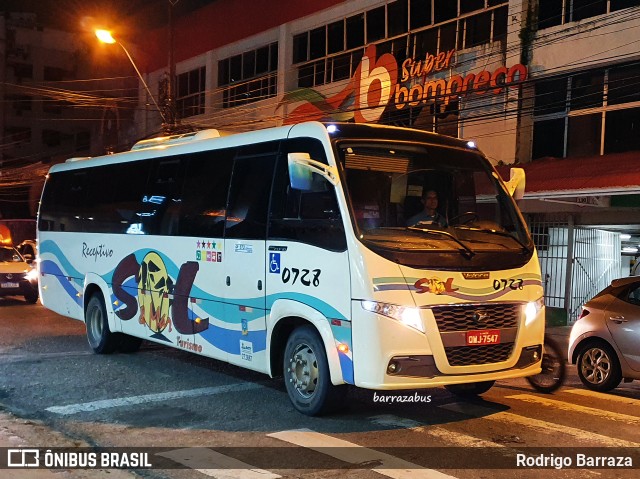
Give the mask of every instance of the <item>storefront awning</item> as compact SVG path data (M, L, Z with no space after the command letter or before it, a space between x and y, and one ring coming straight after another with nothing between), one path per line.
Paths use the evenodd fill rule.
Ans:
M517 166L523 168L526 174L525 199L561 198L566 197L635 194L640 194L640 151L633 151L599 156L561 159L555 158L546 158L519 165L511 165L501 166L497 168L505 180L509 180L509 171L511 166Z

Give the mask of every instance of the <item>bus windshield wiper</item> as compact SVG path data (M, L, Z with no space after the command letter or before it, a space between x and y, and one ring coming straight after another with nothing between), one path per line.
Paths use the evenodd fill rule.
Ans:
M425 228L414 226L408 226L407 229L413 231L417 231L429 234L446 236L462 247L459 251L466 259L471 259L475 254L471 249L458 239L450 233L440 230Z
M520 245L524 253L531 253L531 249L526 245L518 238L507 232L503 231L496 230L490 229L485 229L469 227L455 227L457 228L472 231L476 231L493 234L504 237L507 237L513 240Z

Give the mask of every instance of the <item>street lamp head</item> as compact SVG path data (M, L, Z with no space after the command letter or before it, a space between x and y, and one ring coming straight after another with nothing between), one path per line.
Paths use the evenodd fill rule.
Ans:
M116 41L113 37L110 31L101 29L96 29L95 32L96 37L103 43L112 44L116 43Z

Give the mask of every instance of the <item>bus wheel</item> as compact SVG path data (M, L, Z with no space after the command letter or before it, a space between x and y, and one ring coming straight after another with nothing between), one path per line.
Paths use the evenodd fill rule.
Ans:
M345 386L334 386L331 382L328 364L323 342L314 328L310 326L303 326L294 330L289 337L284 354L284 375L285 385L289 396L294 406L299 412L311 416L324 414L335 410L342 406L346 391Z
M98 354L108 354L113 352L118 345L118 339L116 335L109 330L108 321L104 301L101 294L94 294L89 301L85 313L85 322L88 342L93 351Z
M450 392L458 396L463 397L474 397L478 395L482 394L486 392L494 385L495 381L484 381L482 382L448 385L444 387Z

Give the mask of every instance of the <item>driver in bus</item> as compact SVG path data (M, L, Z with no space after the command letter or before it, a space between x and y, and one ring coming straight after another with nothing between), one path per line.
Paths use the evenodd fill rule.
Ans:
M407 226L417 226L419 223L437 225L441 227L446 227L446 219L437 211L438 205L438 193L434 190L427 190L423 192L421 201L424 206L423 210L409 218L406 223Z

